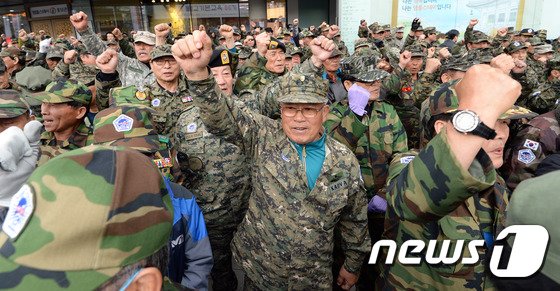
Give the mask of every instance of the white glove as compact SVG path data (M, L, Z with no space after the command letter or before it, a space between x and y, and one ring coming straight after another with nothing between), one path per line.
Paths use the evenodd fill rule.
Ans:
M48 38L39 42L39 53L47 53L49 47L50 47L52 40L52 38Z
M40 134L42 126L40 122L33 120L26 124L23 131L17 127L10 127L0 134L0 186L0 206L8 207L9 205L11 198L21 187L34 170L40 153Z

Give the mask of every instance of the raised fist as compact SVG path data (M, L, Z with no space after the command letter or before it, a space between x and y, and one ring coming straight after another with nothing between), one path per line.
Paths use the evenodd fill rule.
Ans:
M70 16L70 20L75 29L79 32L82 32L88 29L88 15L81 11L79 12L74 14Z
M108 74L115 73L118 65L118 54L115 50L111 49L107 49L101 54L96 58L96 64L99 69L104 73Z
M212 41L205 31L195 31L191 34L177 41L172 47L172 51L173 55L189 79L194 80L200 80L208 76L207 68L206 68L210 60L212 53Z
M155 34L157 38L166 38L171 31L171 28L168 23L159 23L161 24L157 24L154 28Z
M414 18L411 25L411 31L417 31L417 30L421 24L420 19L418 18Z
M233 38L233 29L231 26L227 25L223 24L225 25L221 25L219 29L220 34L224 36L226 40L229 39Z
M112 33L118 41L122 40L124 37L122 33L119 28L114 28L112 32Z
M65 64L71 64L75 62L77 58L77 51L75 50L69 50L64 53L64 59L63 59Z
M471 28L478 24L479 20L478 22L478 19L471 19L469 23L469 27L471 27Z

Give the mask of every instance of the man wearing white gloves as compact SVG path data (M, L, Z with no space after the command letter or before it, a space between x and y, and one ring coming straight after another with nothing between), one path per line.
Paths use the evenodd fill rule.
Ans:
M39 148L40 132L43 125L34 119L30 114L29 106L22 100L19 92L14 90L0 90L0 196L0 227L2 224L10 202L11 197L15 194L35 168L40 152Z

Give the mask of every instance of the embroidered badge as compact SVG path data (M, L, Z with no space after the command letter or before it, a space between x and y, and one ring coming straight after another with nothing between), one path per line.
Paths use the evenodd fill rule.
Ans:
M402 164L408 164L416 157L414 156L407 156L402 158L401 157L400 162Z
M181 101L184 103L192 102L193 100L194 99L190 96L185 96L181 98Z
M25 183L20 189L12 198L10 204L9 209L4 222L2 229L11 239L16 239L25 227L29 220L33 212L34 208L34 200L33 193L30 187Z
M228 51L224 50L220 55L221 56L221 60L223 65L229 64L230 62L228 54Z
M155 100L154 98L151 102L151 105L154 107L159 107L161 102L157 97Z
M122 132L129 131L132 129L133 125L133 119L127 115L121 114L120 116L116 118L113 122L114 129L118 132Z
M523 149L518 152L518 160L523 163L525 164L529 164L535 160L536 158L535 154L529 149Z
M187 127L187 133L193 133L197 131L197 124L195 123L190 123Z
M526 148L532 149L533 150L537 150L539 146L539 142L534 141L529 139L526 139L523 146Z

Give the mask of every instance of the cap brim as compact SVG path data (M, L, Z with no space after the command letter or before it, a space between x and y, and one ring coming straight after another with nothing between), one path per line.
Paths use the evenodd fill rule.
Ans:
M389 76L389 73L386 72L381 70L376 69L375 71L371 71L358 74L351 76L353 77L358 81L366 83L370 83L379 80L381 80Z
M506 119L514 119L531 118L536 117L538 114L526 108L515 105L514 106L502 114L502 115L498 118L503 120Z
M146 44L149 45L155 46L155 41L154 41L147 39L143 38L139 38L139 39L134 40L134 44L135 43L141 42Z
M29 96L38 100L44 103L66 103L74 101L72 99L64 98L55 94L48 92L39 92L41 93L30 94Z
M0 118L14 118L22 115L27 112L29 112L29 109L17 108L0 108Z
M312 104L324 104L328 101L326 97L322 97L315 94L289 94L281 97L276 100L280 103L291 103Z
M123 146L135 149L142 152L153 153L161 150L161 145L160 140L158 135L149 135L147 136L139 137L123 138L115 141L105 143L111 146Z

